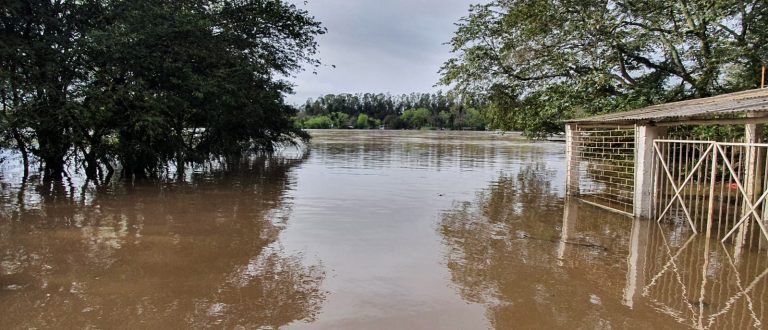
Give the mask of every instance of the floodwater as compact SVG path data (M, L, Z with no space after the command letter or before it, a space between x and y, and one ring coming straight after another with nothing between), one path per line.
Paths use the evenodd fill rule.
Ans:
M45 185L33 180L22 186L18 166L11 157L0 165L0 329L38 328L151 329L223 328L232 329L308 328L313 329L487 329L737 328L766 327L768 288L766 251L735 254L729 246L690 233L686 228L629 219L564 196L564 144L549 142L532 143L513 135L474 132L312 131L314 138L309 154L287 151L280 158L255 158L235 169L224 170L214 164L197 170L182 180L130 184L118 181L96 186L74 178L60 185Z

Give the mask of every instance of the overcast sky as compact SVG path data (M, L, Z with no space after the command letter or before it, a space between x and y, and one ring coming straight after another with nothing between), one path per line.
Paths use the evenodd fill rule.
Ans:
M305 6L304 0L289 0L300 8L304 8L327 27L328 33L319 37L319 56L323 63L315 76L310 68L293 78L296 95L288 95L288 103L303 104L307 99L330 93L385 92L396 94L415 92L430 92L439 89L434 87L439 77L437 73L442 63L450 57L449 47L442 44L449 41L455 29L454 23L467 14L470 4L480 2L476 0L309 0Z

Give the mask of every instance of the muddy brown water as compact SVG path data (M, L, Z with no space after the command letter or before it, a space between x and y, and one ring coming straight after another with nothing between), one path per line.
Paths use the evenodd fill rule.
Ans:
M0 167L0 328L5 329L144 329L226 328L230 329L306 328L311 329L541 329L762 328L768 317L764 301L768 296L766 252L749 252L737 257L730 247L691 233L683 227L629 219L564 196L564 144L549 142L531 143L515 135L471 132L313 131L314 139L308 155L287 150L281 158L255 158L235 169L224 170L214 164L188 174L185 179L133 184L115 181L105 185L85 184L76 177L59 185L45 185L33 180L22 186L19 168L10 156Z

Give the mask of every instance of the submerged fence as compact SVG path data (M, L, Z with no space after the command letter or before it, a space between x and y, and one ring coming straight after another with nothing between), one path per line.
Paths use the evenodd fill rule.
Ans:
M634 127L620 126L586 127L571 125L566 129L568 166L567 175L568 195L577 195L585 202L631 216L639 215L652 217L661 222L673 222L694 232L717 238L725 242L731 242L740 247L768 248L768 155L768 144L752 143L704 141L651 137ZM635 164L636 160L644 164Z
M633 211L635 158L635 135L633 127L597 128L580 127L571 133L569 144L571 148L571 162L568 167L573 169L573 175L578 176L578 193L582 199L592 204L630 215Z
M739 246L758 247L766 247L768 242L768 233L765 220L768 219L768 204L765 200L768 193L768 170L766 166L768 154L768 144L727 142L676 140L654 140L654 217L659 221L668 221L685 224L694 232L710 235L724 241L731 241Z
M696 235L687 235L683 227L669 228L658 227L647 231L642 256L642 266L638 270L641 281L640 292L654 309L668 315L681 323L697 329L733 329L764 328L763 322L768 316L768 302L763 299L768 293L768 284L765 280L768 275L768 259L755 254L740 259L730 253L730 249L718 244L709 244L708 240L696 239Z

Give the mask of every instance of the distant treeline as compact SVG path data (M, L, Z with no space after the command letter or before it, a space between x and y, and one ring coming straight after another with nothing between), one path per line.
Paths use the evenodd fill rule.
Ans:
M301 107L296 123L299 127L308 128L374 128L383 127L389 129L419 129L424 128L485 130L488 125L484 113L485 103L480 100L473 100L463 99L454 95L438 92L433 94L427 93L416 93L397 95L384 94L380 93L332 94L324 95L316 99L310 99Z

